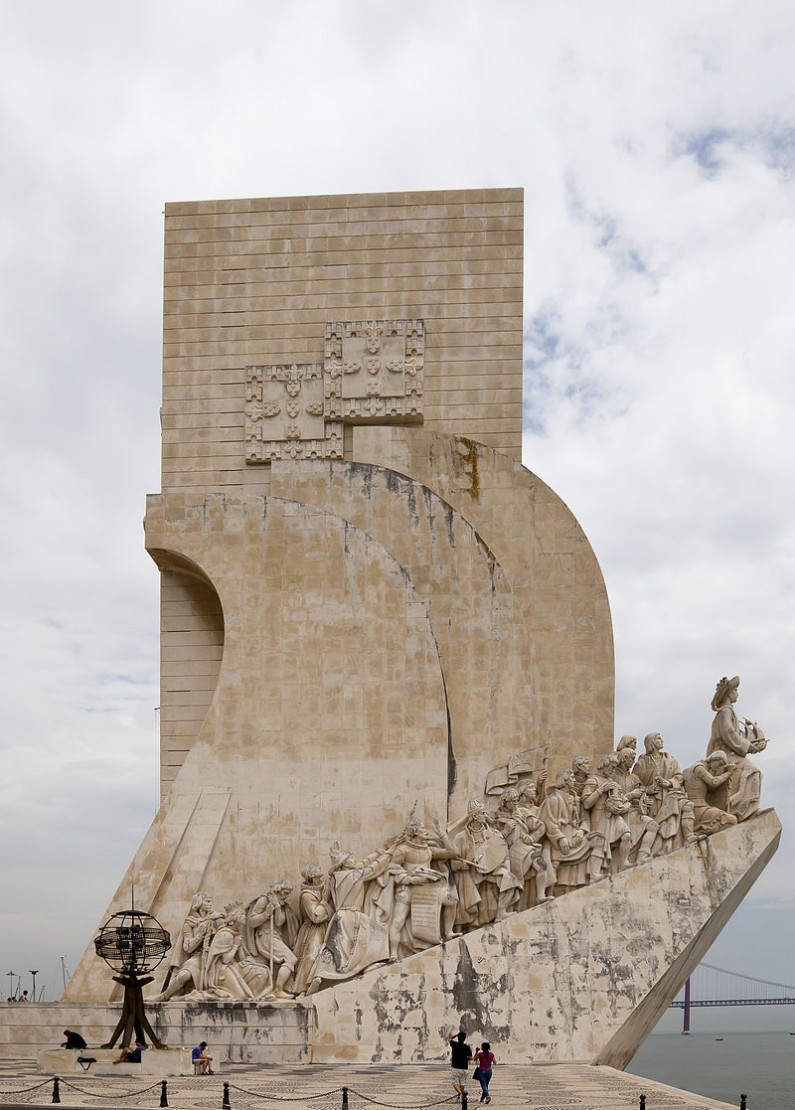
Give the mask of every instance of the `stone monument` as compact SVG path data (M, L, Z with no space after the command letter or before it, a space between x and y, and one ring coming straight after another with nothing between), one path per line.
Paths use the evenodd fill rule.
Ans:
M635 738L623 737L614 753L612 632L606 591L595 555L575 518L556 494L521 463L523 195L512 189L170 204L166 207L162 491L147 501L145 545L161 571L161 808L108 909L113 914L130 888L176 939L169 970L146 1002L163 1040L186 1041L198 1031L234 1059L405 1061L439 1058L448 1032L460 1025L503 1045L511 1027L527 1032L503 1057L626 1063L776 847L779 823L759 808L759 773L744 757L763 748L734 712L730 681L716 692L716 744L734 753L683 773L652 732L637 760ZM63 995L68 1006L119 1004L90 948Z

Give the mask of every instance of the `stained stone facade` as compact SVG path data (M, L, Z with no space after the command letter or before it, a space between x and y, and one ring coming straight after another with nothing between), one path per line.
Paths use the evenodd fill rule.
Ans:
M578 523L560 498L522 463L522 194L520 189L171 204L166 209L162 492L147 499L146 546L161 572L161 808L107 910L124 909L134 880L137 904L151 911L176 939L171 969L150 993L160 1034L189 1040L213 1028L231 1058L258 1060L418 1060L438 1057L444 1034L461 1022L495 1042L510 1026L531 1030L535 1058L625 1062L724 916L776 847L776 818L714 819L708 851L675 761L647 736L647 760L667 760L665 786L633 780L633 757L613 753L613 648L608 602L598 563ZM72 1007L115 1001L114 987L90 946L64 994ZM689 769L703 794L712 772Z

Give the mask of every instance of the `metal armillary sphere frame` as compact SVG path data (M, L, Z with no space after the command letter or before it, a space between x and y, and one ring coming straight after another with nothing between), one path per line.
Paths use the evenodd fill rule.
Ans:
M122 1047L130 1047L133 1031L139 1041L145 1042L147 1033L154 1047L163 1047L145 1015L142 987L154 980L149 973L159 965L171 947L170 935L152 915L131 909L114 914L101 928L94 942L96 953L117 973L113 980L124 987L122 1014L110 1040L102 1047L113 1047L120 1034Z

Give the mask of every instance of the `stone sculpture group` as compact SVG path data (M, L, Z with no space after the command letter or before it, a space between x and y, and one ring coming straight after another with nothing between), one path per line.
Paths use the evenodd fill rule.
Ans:
M721 678L711 704L715 714L707 755L682 771L676 759L665 751L660 733L649 733L639 756L636 737L627 735L592 768L589 756L579 756L548 785L543 771L503 790L494 813L480 800L469 801L466 816L446 830L434 819L432 831L412 813L402 831L359 861L335 843L330 848L330 869L311 862L303 866L297 914L289 902L293 884L283 879L249 903L235 902L216 912L209 893L196 893L173 951L171 965L156 1002L174 998L247 1001L311 995L323 987L451 939L632 866L696 841L753 816L759 808L762 775L747 757L767 747L762 729L735 713L739 678Z

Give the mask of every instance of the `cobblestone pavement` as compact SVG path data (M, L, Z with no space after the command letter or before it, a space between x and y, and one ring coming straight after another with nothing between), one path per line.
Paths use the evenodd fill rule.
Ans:
M440 1063L400 1066L228 1066L217 1076L168 1078L166 1091L168 1106L177 1110L224 1110L225 1088L231 1110L296 1110L343 1110L343 1087L347 1088L348 1110L367 1110L373 1106L410 1110L445 1106L454 1110L458 1107L447 1065ZM536 1110L638 1110L644 1094L646 1110L726 1110L727 1105L612 1069L578 1065L508 1065L496 1067L491 1086L492 1106ZM59 1079L60 1104L68 1108L132 1108L136 1110L159 1110L163 1084L152 1077L71 1076ZM0 1109L52 1105L53 1079L37 1071L33 1061L0 1061ZM470 1079L469 1106L478 1110L480 1086Z

